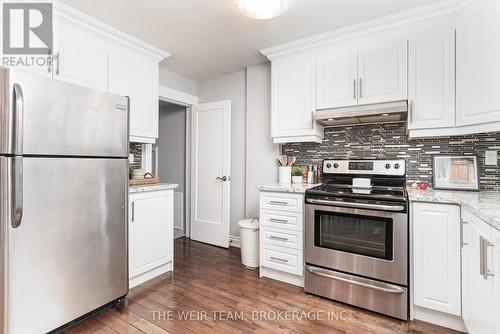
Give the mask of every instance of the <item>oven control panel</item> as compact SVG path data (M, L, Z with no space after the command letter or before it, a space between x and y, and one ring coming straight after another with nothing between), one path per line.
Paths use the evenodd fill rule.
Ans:
M406 173L406 161L402 159L403 160L323 160L323 174L360 174L375 175L398 176L404 176Z

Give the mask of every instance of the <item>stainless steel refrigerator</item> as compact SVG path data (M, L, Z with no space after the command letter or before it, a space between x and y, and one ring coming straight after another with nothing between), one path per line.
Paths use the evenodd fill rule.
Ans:
M128 98L97 91L24 72L0 68L0 269L0 321L2 333L17 334L44 333L60 327L100 307L111 303L126 295L128 291L127 223L128 179Z

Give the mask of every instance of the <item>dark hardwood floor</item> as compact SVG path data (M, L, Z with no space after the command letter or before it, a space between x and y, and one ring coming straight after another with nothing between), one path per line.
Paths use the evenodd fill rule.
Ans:
M247 269L241 265L239 249L232 248L227 250L181 238L175 241L175 270L132 289L126 299L122 304L104 310L64 331L68 334L85 333L101 333L105 334L128 333L146 333L153 334L176 333L453 333L453 331L421 322L404 322L374 313L304 293L302 289L297 287L265 278L259 278L258 272Z

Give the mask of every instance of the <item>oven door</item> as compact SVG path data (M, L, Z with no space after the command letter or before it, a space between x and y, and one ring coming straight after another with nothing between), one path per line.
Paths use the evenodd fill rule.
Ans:
M373 210L334 206L306 204L305 251L305 263L314 265L356 275L377 279L406 286L408 273L408 217L406 211L398 212Z

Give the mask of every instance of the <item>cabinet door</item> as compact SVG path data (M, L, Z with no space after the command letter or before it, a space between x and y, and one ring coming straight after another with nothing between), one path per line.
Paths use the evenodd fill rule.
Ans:
M407 40L394 40L380 39L364 43L359 50L358 56L359 96L358 100L359 104L366 104L387 102L403 100L407 99Z
M460 17L457 29L457 125L469 125L500 121L500 96L499 92L500 82L500 30L497 25L500 20L500 0L484 0Z
M357 53L355 49L348 46L326 50L319 55L317 61L317 68L316 72L317 84L316 104L317 109L324 109L345 106L357 105Z
M492 243L493 245L491 254L491 263L493 276L490 278L493 282L493 305L492 309L493 319L493 325L494 327L492 333L500 334L500 319L496 316L500 314L500 231L492 228Z
M309 136L314 134L317 126L313 118L313 113L315 110L315 62L312 57L296 57L296 58L273 62L272 67L272 137L280 137Z
M413 203L413 237L414 269L414 304L419 306L453 315L461 316L460 264L460 235L461 231L460 220L460 206L450 205L422 203Z
M422 30L412 37L409 42L409 129L425 129L449 127L454 127L455 123L455 29L451 26L440 26L434 28Z
M153 138L158 138L158 103L159 99L158 92L158 74L159 70L158 63L149 59L120 48L113 48L109 58L109 92L130 97L130 136Z
M59 22L57 32L55 38L55 58L53 66L54 78L60 80L103 91L107 91L108 77L108 46L106 42L91 34L78 29L63 22Z
M171 261L173 253L172 247L173 243L173 194L170 192L150 192L137 195L130 195L130 202L129 225L129 276L132 278L143 273L156 268Z
M464 221L467 232L464 241L467 245L464 245L464 282L463 286L465 298L464 303L463 318L469 333L493 333L492 311L493 299L493 280L490 278L484 278L481 272L482 253L480 238L485 238L491 241L491 227L479 219L464 216Z

